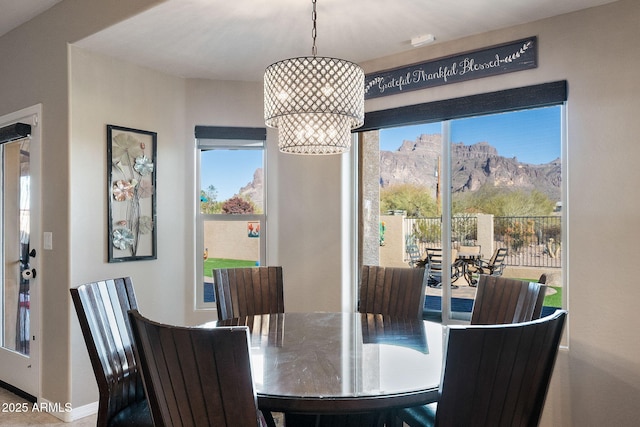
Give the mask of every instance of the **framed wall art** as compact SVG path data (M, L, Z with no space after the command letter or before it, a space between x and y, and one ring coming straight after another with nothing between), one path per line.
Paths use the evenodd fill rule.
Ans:
M156 259L156 168L157 133L112 125L107 125L108 225L108 262L117 262Z

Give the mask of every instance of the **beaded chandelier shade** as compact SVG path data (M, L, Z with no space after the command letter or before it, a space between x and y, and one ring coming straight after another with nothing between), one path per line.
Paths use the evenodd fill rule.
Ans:
M264 113L266 126L279 128L279 149L283 152L297 154L338 154L349 150L351 142L351 130L363 125L364 119L364 73L361 67L351 62L339 59L316 56L315 37L316 33L315 0L313 0L313 56L293 58L277 62L266 68L264 79Z

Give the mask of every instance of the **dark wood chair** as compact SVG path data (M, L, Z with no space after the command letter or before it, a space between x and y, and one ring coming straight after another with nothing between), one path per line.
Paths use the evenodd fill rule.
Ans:
M214 289L218 316L218 320L226 320L232 318L263 314L284 313L283 278L282 266L266 266L261 267L218 269L213 270L215 281Z
M471 317L471 324L496 324L515 323L537 319L541 314L547 287L539 283L486 275L480 275Z
M249 337L248 328L243 326L233 327L201 328L180 327L161 324L145 318L136 310L130 310L129 316L137 345L136 350L155 427L198 427L203 426L230 427L267 426L259 409L252 379L249 351Z
M70 290L73 301L98 386L99 400L97 419L97 427L135 426L153 426L152 420L145 396L142 379L137 367L134 351L135 347L127 313L131 309L137 309L137 303L130 277L114 279L84 284Z
M492 257L488 260L479 259L475 264L471 264L466 267L465 278L470 286L475 286L478 280L474 278L474 275L485 274L483 275L501 276L506 265L505 260L508 252L508 248L499 248L494 251Z
M440 389L440 397L437 404L399 410L398 417L411 427L438 426L493 427L538 426L554 366L567 314L565 310L558 310L553 314L541 319L515 324L491 325L449 326L448 343L442 383Z
M425 268L405 268L370 266L363 266L359 286L359 292L358 311L362 313L369 313L380 314L398 317L421 318L424 307L426 280Z

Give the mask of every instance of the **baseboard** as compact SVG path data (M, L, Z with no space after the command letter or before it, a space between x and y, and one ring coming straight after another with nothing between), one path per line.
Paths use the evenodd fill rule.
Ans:
M29 402L33 403L37 401L36 397L14 386L3 381L0 381L0 387L5 389L14 394L28 401Z
M37 404L42 412L46 412L65 422L71 422L97 413L98 407L98 401L94 402L78 407L71 408L70 404L57 404L41 398Z

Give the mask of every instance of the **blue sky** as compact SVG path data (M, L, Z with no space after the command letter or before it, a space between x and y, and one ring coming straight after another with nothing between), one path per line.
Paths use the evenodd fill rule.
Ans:
M548 163L560 157L561 149L560 106L477 117L452 121L451 134L452 142L462 142L469 145L479 142L487 142L496 148L501 156L510 158L515 157L521 162L536 164ZM210 185L214 185L218 192L217 201L223 201L233 196L242 187L252 181L255 170L261 166L261 150L212 150L201 153L202 179L201 188L205 189ZM381 150L396 151L404 140L414 141L421 134L441 133L441 123L384 129L380 133Z
M500 156L509 158L516 157L521 162L535 164L545 164L561 156L561 144L560 106L535 109L455 120L451 122L451 138L453 142L462 142L469 145L479 142L487 142L496 148ZM402 127L382 130L380 137L381 150L396 151L404 140L414 141L421 134L441 133L441 126L440 123Z
M243 187L253 180L253 176L256 169L262 167L262 150L211 150L209 151L203 151L201 155L201 189L206 189L211 185L215 186L218 194L217 201L223 201L229 199Z

